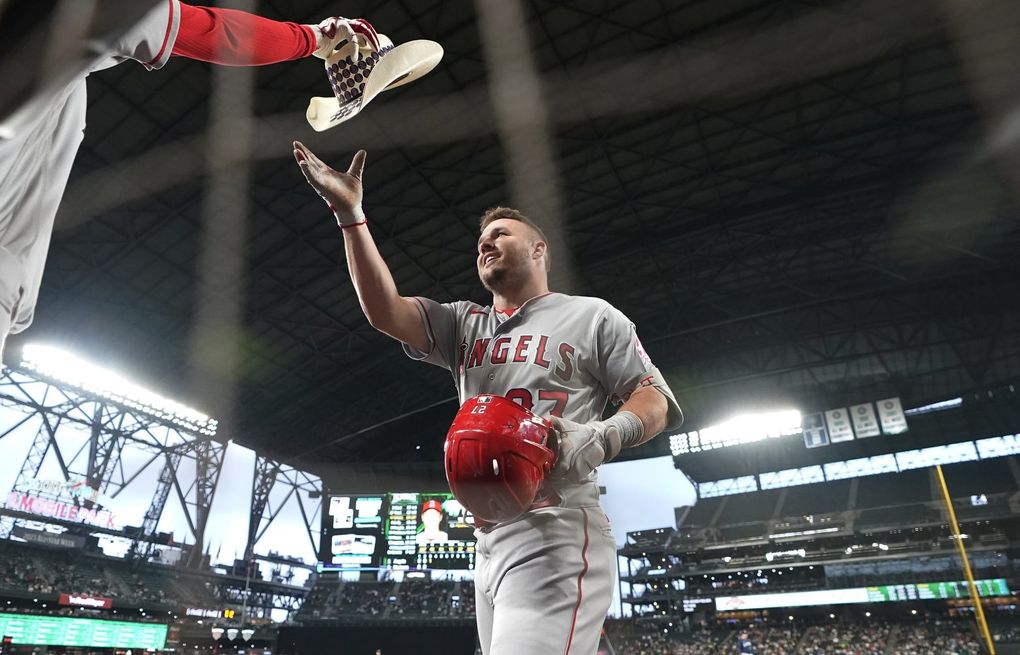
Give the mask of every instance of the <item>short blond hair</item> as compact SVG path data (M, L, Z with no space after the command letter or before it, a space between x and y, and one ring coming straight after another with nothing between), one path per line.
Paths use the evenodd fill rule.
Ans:
M548 272L551 267L550 245L549 241L544 232L536 223L524 215L518 210L513 208L497 206L487 209L483 214L480 220L480 230L483 231L488 225L497 220L504 219L514 220L523 223L532 229L546 245L545 260L545 267Z

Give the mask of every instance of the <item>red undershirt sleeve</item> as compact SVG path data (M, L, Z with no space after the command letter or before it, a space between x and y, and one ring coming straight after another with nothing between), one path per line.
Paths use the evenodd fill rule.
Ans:
M196 7L181 3L181 19L179 31L171 55L184 57L217 64L235 66L257 66L302 58L311 55L316 49L316 37L309 26L273 20L236 10L208 7Z

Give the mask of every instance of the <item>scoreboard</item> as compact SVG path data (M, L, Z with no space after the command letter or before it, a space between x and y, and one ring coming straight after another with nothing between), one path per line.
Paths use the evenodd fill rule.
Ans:
M969 588L966 582L960 581L875 586L867 588L869 602L876 602L910 600L939 600L963 598L970 598ZM992 579L976 580L975 584L981 597L1009 595L1009 590L1005 579Z
M449 493L422 493L412 492L365 495L330 494L326 496L322 520L319 560L321 570L336 570L386 567L399 570L422 569L470 569L474 567L475 554L474 517Z
M723 596L715 598L716 610L723 611L832 605L917 600L944 600L970 597L967 583L962 581L946 581L821 590L779 593L766 593L743 596ZM1007 596L1011 594L1005 578L975 580L980 597Z
M35 615L0 613L0 635L11 637L13 644L113 648L129 648L162 650L165 645L168 626L161 624Z

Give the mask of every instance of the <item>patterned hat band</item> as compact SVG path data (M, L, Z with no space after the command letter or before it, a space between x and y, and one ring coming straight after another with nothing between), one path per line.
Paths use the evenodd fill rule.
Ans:
M334 93L341 104L352 102L361 97L366 83L374 67L383 55L384 55L395 47L391 44L360 58L356 62L349 57L334 63L328 69L328 76Z
M377 51L363 43L360 38L356 41L347 41L324 62L326 73L333 93L331 97L312 97L305 114L309 124L317 131L326 130L357 115L363 108L381 93L413 81L426 74L436 66L442 57L443 51L439 44L429 40L415 40L395 46L384 34L378 34L380 47Z

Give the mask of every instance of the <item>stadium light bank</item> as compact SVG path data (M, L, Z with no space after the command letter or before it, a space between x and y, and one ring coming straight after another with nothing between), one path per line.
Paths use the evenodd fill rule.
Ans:
M802 430L802 414L793 408L774 411L742 414L715 425L698 430L670 436L670 448L673 456L691 452L697 452L755 442L790 435L800 434Z
M26 344L22 350L20 367L65 385L70 386L152 416L180 427L210 437L216 434L218 422L205 414L138 385L118 374L60 348L39 344Z

